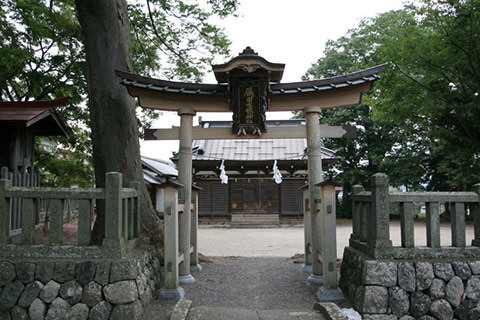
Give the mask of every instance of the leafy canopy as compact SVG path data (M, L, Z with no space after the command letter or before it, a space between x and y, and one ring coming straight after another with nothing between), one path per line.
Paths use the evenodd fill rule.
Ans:
M402 10L388 12L361 22L359 26L337 40L328 42L323 56L308 71L305 78L325 77L354 71L387 62L389 66L368 97L364 97L364 109L367 105L370 111L359 118L360 134L355 152L360 152L363 156L349 154L348 159L357 159L352 162L363 168L379 169L388 173L394 185L402 185L408 188L449 189L467 189L479 180L479 147L480 129L478 121L480 110L478 93L480 83L479 62L480 30L480 1L457 1L426 0L405 6ZM363 145L366 149L362 150L363 126L367 132L366 121L376 125L367 135L372 135L370 141L384 148ZM330 116L326 111L325 118L338 117L343 113L353 113L361 107L332 111ZM355 115L350 115L343 120L355 119Z
M0 3L0 67L0 101L9 101L49 100L66 96L70 97L69 106L56 109L67 122L73 132L71 141L60 139L61 147L70 153L64 159L74 157L80 163L92 163L88 110L85 103L87 95L86 79L84 75L85 63L85 55L81 38L81 29L77 19L73 0L58 1L50 0L5 0ZM156 76L168 79L200 80L206 68L215 56L228 54L229 41L223 31L211 22L214 17L222 18L235 13L238 6L237 0L208 0L200 1L178 0L141 0L128 2L131 29L133 72L149 76ZM149 111L139 111L140 126L146 126L159 114ZM47 156L37 163L41 167L48 167Z
M351 185L358 183L368 187L370 175L378 171L387 172L392 185L408 189L451 190L467 190L480 180L480 125L478 121L480 117L480 63L480 1L444 0L423 0L406 6L401 10L387 12L362 21L359 26L338 39L328 41L322 56L305 74L304 80L340 75L388 62L388 68L381 74L382 79L376 83L371 93L363 98L363 102L360 106L323 111L322 121L331 125L348 124L357 126L357 138L353 140L332 139L324 141L326 146L335 150L341 158L327 173L343 181L346 198L343 205L348 208ZM347 208L342 213L351 212Z

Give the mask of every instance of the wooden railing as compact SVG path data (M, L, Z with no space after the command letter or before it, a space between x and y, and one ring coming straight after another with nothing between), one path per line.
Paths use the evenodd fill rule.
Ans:
M48 245L59 245L63 244L64 223L63 218L63 207L68 199L79 201L79 210L77 230L77 246L89 246L91 238L91 230L95 204L96 200L104 200L105 208L105 238L103 242L103 247L118 248L124 247L129 240L138 238L140 231L140 211L139 206L140 184L137 182L129 184L129 188L122 188L122 174L115 172L106 173L106 188L80 189L56 188L24 187L12 187L9 179L0 179L0 245L5 245L11 242L9 234L9 216L11 199L20 199L22 204L21 237L20 245L35 245L36 207L41 199L49 199L50 232L48 238Z
M379 173L372 176L371 185L371 191L365 191L363 187L359 185L353 186L352 207L353 230L350 240L350 245L376 258L412 258L416 257L435 258L445 254L468 257L480 253L480 217L479 194L475 192L388 192L388 178L385 174ZM415 246L414 231L414 218L416 214L416 207L417 203L424 203L426 207L426 247ZM440 237L440 222L439 207L441 203L448 204L450 208L451 246L441 246ZM390 238L390 216L389 211L390 203L399 203L400 214L401 247L394 247ZM467 250L465 217L468 208L474 220L474 238L471 244L473 250ZM477 190L480 185L476 184Z
M2 167L0 174L0 179L7 179L11 181L11 185L15 187L38 187L40 184L40 176L38 171L34 170L31 172L9 172L7 167ZM9 230L16 230L21 228L21 214L22 208L20 199L12 198L10 202L10 209Z

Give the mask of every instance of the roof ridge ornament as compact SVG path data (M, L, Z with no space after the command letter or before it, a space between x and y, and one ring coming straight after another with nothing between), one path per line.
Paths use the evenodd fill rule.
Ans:
M239 53L239 56L248 55L254 55L258 56L258 53L253 50L250 46L247 46L243 51Z

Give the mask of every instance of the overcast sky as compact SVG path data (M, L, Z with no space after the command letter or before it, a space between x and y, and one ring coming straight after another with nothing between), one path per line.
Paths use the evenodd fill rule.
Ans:
M273 63L282 63L286 64L282 82L291 82L300 81L307 69L321 57L324 49L325 42L330 39L336 39L345 34L348 30L357 26L361 19L371 17L383 12L402 8L405 1L401 0L296 0L240 0L240 7L237 18L230 18L220 21L232 43L231 48L232 57L238 55L246 46L250 46L261 56ZM178 147L178 141L141 141L141 155L167 160ZM179 117L174 113L164 112L160 120L154 123L153 128L166 128L179 125ZM231 120L231 114L226 113L220 114L205 113L197 115L209 120ZM267 119L290 119L290 113L267 113ZM205 82L210 83L216 83L212 72L206 75ZM225 63L225 59L216 59L213 63ZM198 124L198 116L194 120L194 124Z

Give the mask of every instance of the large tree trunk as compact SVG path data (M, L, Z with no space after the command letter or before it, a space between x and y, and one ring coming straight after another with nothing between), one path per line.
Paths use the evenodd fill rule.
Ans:
M96 186L102 188L105 184L105 173L111 171L122 172L124 185L132 181L140 181L143 188L142 207L142 229L158 248L162 245L160 222L153 209L144 184L141 168L140 153L135 105L134 99L129 95L125 87L121 85L114 72L115 69L127 71L132 71L130 30L126 0L104 0L100 1L82 0L75 0L79 22L81 26L86 55L86 75L88 87L90 119L91 123ZM98 210L97 217L93 232L93 242L99 244L104 236L105 216L103 210ZM101 205L96 209L102 209Z

